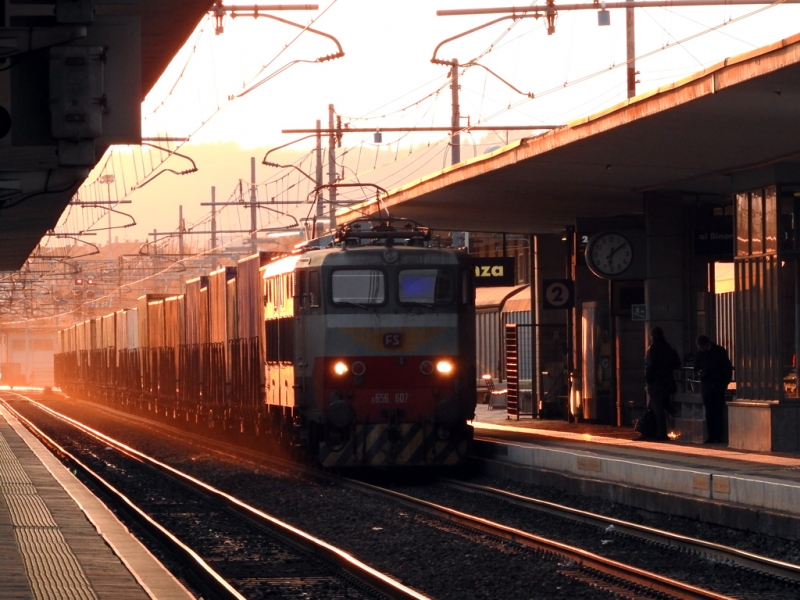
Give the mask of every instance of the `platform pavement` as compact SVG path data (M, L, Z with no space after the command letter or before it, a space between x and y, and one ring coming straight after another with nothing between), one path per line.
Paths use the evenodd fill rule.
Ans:
M643 508L681 514L729 524L731 519L748 529L777 534L790 539L800 539L800 455L742 451L729 449L723 444L690 444L678 440L666 442L634 441L638 434L632 428L531 418L509 419L505 408L490 408L479 403L473 424L479 442L476 448L481 455L489 459L484 467L494 474L590 493Z
M102 502L98 499L10 414L0 405L0 566L0 596L4 600L42 600L46 599L73 600L190 600L194 598L126 528Z

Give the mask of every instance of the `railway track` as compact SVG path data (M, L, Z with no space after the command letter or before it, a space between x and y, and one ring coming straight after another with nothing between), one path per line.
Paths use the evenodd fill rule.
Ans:
M684 552L700 555L712 560L771 575L778 579L800 583L800 565L763 556L732 547L630 522L599 514L581 510L487 486L457 480L443 479L442 484L452 489L474 494L480 494L499 501L555 516L559 518L585 523L616 535L630 536Z
M446 523L452 523L530 548L564 565L563 574L608 591L620 597L634 599L648 597L676 598L683 600L728 600L732 597L685 583L618 561L607 558L573 545L542 537L517 528L441 505L426 501L414 496L359 481L341 478L340 484L369 493L385 495L413 510L423 512Z
M512 544L504 547L528 546L543 563L548 561L556 564L559 573L615 597L628 598L659 597L668 598L728 598L765 599L799 597L797 566L736 549L565 507L463 482L446 481L440 485L414 487L413 496L309 470L306 475L316 480L324 479L363 494L388 496L408 509L405 513L422 515L427 527L472 540L479 545L492 545L491 540L499 540L498 544ZM578 531L561 538L562 525L550 526L559 533L540 532L543 510L550 521L558 523L574 522ZM265 463L265 456L249 451L248 456L257 464ZM629 566L629 554L638 556L639 566ZM569 541L569 536L580 541L593 542L595 547L585 548L586 544ZM476 501L478 497L487 499L479 513ZM497 568L515 573L509 564L503 566L502 559ZM474 562L465 561L465 568L478 571ZM652 568L648 560L670 568ZM232 453L231 446L222 445L222 453ZM531 506L536 506L537 516L531 516ZM463 555L469 557L473 550L462 550ZM432 597L448 597L428 591ZM643 566L641 554L649 555ZM414 587L426 589L418 580ZM291 470L300 471L301 467L293 464ZM632 545L632 539L646 550ZM212 443L203 445L210 450ZM562 540L554 543L549 538ZM557 597L545 594L539 597Z
M768 600L800 597L800 565L728 546L524 496L493 488L460 481L442 479L436 485L456 492L447 499L431 488L418 488L408 495L377 486L374 492L388 495L405 504L449 521L545 550L550 542L550 531L557 529L556 538L568 541L564 558L582 565L591 565L593 572L629 581L677 598L710 598L725 597ZM577 525L572 533L560 525L545 524L542 516L552 521L572 522ZM584 549L588 547L601 548L601 560L593 565L595 553ZM346 483L360 489L366 486L362 481ZM477 495L488 498L488 504L474 501ZM419 496L436 497L437 503L427 501ZM531 531L545 531L546 540ZM511 516L509 507L522 508ZM634 574L632 579L625 572L628 568ZM557 542L553 552L560 553ZM637 597L623 593L622 597ZM610 569L604 562L610 560Z
M367 599L381 598L422 600L426 597L359 561L347 553L187 474L63 415L48 411L50 419L57 419L73 428L54 439L4 400L0 400L3 409L27 427L84 480L89 480L118 511L123 511L154 537L201 581L200 587L225 600L241 600L273 596L285 598L306 598L311 597ZM81 451L65 449L65 441Z

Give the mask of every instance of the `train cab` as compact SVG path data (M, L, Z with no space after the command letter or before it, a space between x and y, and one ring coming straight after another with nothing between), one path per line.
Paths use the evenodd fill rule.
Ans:
M341 232L339 247L288 257L265 270L265 316L267 335L267 401L273 405L292 406L293 421L303 443L325 467L457 464L465 457L472 430L466 423L473 417L476 395L473 281L466 253L422 244L419 237L408 237L408 228L397 230L380 223L380 230L362 228Z

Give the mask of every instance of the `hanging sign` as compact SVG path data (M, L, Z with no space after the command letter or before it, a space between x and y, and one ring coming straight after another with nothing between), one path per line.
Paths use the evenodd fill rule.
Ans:
M574 307L574 281L565 279L556 279L552 280L542 280L543 300L543 308L552 310L559 309L570 309Z
M472 261L474 271L476 287L490 287L511 286L515 285L515 259L511 257L474 257Z

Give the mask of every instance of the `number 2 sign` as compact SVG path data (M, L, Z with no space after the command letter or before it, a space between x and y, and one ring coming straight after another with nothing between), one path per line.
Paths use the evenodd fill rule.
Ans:
M543 292L543 309L569 309L574 307L574 284L573 280L560 279L556 280L542 280Z

